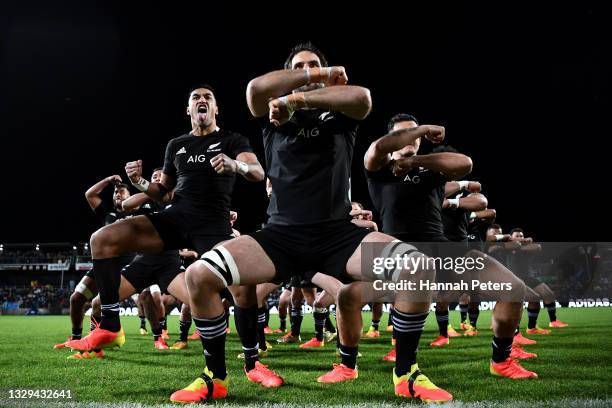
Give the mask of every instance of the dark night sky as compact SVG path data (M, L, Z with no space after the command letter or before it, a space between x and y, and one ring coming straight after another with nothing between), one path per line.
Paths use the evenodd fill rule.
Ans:
M609 129L604 123L610 112L610 45L607 33L608 17L600 10L583 8L546 10L520 9L493 10L474 6L456 6L452 8L363 10L363 16L334 15L262 19L263 8L242 11L241 18L231 9L190 8L185 5L170 10L149 4L141 6L84 5L82 1L69 7L14 7L0 17L0 167L5 186L1 202L0 242L85 241L98 224L83 198L85 189L107 175L122 174L125 161L143 158L147 174L162 161L166 141L188 130L189 122L185 115L186 91L192 83L211 82L216 88L221 112L219 125L246 134L261 153L260 132L246 108L244 92L250 78L281 67L291 45L309 38L325 52L331 64L346 66L350 82L371 88L375 110L360 128L354 163L353 198L369 203L360 160L368 143L383 134L388 117L399 111L414 113L422 122L446 125L448 143L474 158L473 178L482 182L491 207L498 209L498 221L507 229L520 225L536 239L549 241L608 240L611 224L606 185L609 181ZM266 203L262 183L251 185L239 181L234 199L245 232L262 220Z

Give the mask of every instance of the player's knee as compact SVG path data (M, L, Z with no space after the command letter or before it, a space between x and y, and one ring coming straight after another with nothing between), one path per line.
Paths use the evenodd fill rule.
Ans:
M83 294L76 291L75 290L70 297L70 307L73 308L78 308L83 306L87 299L86 298Z
M409 267L402 269L399 276L399 280L412 281L414 282L427 281L433 282L436 277L436 270L431 258L419 252L412 252L409 256L416 261L408 263Z
M303 303L304 298L301 292L302 291L293 291L291 295L291 304L294 305L301 305L302 301Z
M494 314L495 321L499 324L504 325L508 324L513 325L517 324L521 311L523 304L522 302L499 302L495 309ZM501 314L497 307L501 307L502 312Z
M313 308L316 309L326 308L327 307L321 300L323 299L316 298L313 303Z
M203 263L195 262L186 269L185 275L185 279L187 287L190 292L196 291L207 286L212 280L212 284L216 286L216 284L213 280L214 276Z
M150 301L151 297L151 293L150 290L143 290L138 296L139 302L143 304L146 302Z
M257 304L257 296L255 291L252 286L241 286L232 291L233 296L235 305L241 308L246 308L251 307Z
M84 279L76 286L75 290L71 296L70 300L71 304L71 307L73 307L73 301L74 303L74 307L82 306L86 301L92 299L94 296L94 294L88 286L84 283L85 279Z
M189 287L193 286L194 280L199 280L203 284L207 284L212 286L218 291L225 287L236 285L240 285L240 276L238 268L232 254L222 245L220 245L202 255L201 258L189 267L186 273L186 280Z
M345 285L339 289L338 293L337 306L343 310L361 309L361 299L362 289L358 283L352 283L354 284Z
M90 244L93 256L98 257L110 257L119 255L118 250L118 245L117 234L113 233L111 229L107 227L103 227L92 234L90 240Z
M527 287L523 281L520 278L516 277L515 278L511 283L513 298L518 299L525 299L527 291Z

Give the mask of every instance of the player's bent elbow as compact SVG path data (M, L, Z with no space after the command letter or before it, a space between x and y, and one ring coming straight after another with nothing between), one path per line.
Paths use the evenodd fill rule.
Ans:
M263 181L265 176L264 170L263 169L261 165L259 165L251 172L252 180L252 181L257 182Z
M462 156L456 164L454 171L452 171L450 175L452 179L460 179L471 173L473 168L473 163L470 157L464 155L460 155Z
M358 116L358 119L365 119L369 114L371 110L372 106L372 102L370 90L366 88L360 87L357 93L356 98L357 102L361 109Z
M251 113L255 117L261 117L265 115L266 111L260 107L258 101L258 97L261 92L257 85L257 79L253 79L248 83L246 93L247 104Z
M466 156L464 156L463 159L462 168L462 172L466 175L471 173L473 168L473 163L470 157Z

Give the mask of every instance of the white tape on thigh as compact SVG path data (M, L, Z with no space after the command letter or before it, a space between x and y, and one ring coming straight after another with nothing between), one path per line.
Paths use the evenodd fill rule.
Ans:
M222 246L218 246L220 247L214 248L221 252L225 259L229 267L233 282L233 285L238 285L240 282L240 276L238 268L230 252Z
M240 284L240 277L237 266L230 253L222 245L216 248L203 254L201 258L198 262L203 262L206 267L218 276L225 286L236 285Z
M160 287L156 284L155 285L151 285L149 288L151 293L161 293L161 291Z
M135 303L137 302L139 294L136 293L132 295L131 298Z
M383 249L381 253L381 257L386 258L395 258L398 254L401 258L405 254L409 255L417 251L416 247L412 245L396 239L388 243ZM398 282L402 268L396 268L391 275L391 280L394 282Z
M82 282L85 280L85 276L75 288L75 292L77 292L81 294L86 297L87 300L91 300L94 296L90 289Z

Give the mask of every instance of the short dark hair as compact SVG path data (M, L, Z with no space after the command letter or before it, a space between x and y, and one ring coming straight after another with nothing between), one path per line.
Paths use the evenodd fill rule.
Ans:
M498 224L491 224L488 229L501 229L501 226Z
M398 113L391 118L388 123L387 130L389 132L391 132L395 124L399 122L414 121L417 125L418 127L419 123L415 116L414 116L410 114L402 113Z
M119 184L115 184L115 190L118 190L124 188L128 190L129 192L129 188L127 184L123 183L117 183Z
M189 88L188 96L189 98L194 90L202 88L210 90L214 95L215 93L215 91L213 87L207 83L199 83L194 85Z
M152 173L154 173L154 172L163 170L163 167L157 167L153 169Z
M515 232L520 233L524 233L523 229L519 228L513 228L510 233L511 235L515 233Z
M294 46L290 51L290 53L285 62L284 67L286 69L291 69L292 65L291 63L293 58L299 53L303 51L308 51L316 54L320 61L322 67L327 67L328 63L326 58L322 52L314 45L309 41L308 42L300 43Z

